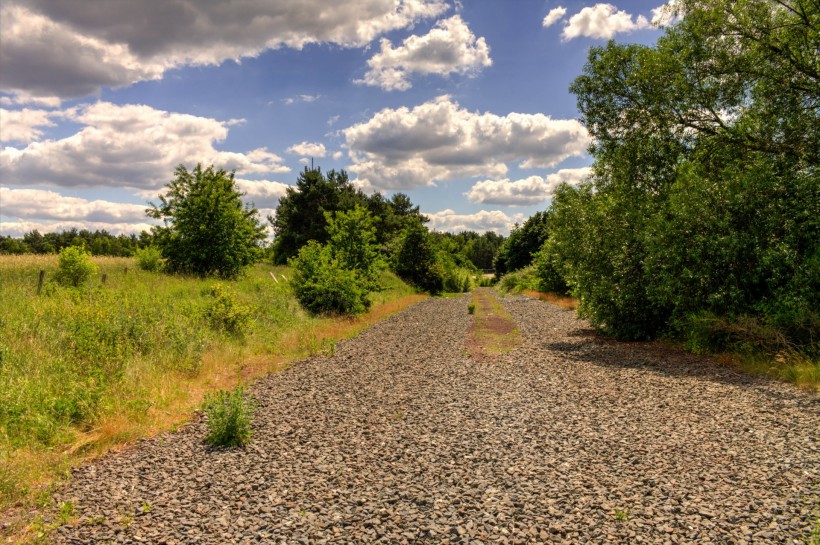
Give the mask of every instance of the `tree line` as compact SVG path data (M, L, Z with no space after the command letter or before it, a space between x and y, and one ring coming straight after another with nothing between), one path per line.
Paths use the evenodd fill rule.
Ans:
M0 254L51 254L60 252L63 248L74 246L83 246L90 251L93 255L123 257L133 256L138 249L150 246L152 239L150 233L144 231L138 235L134 234L127 234L114 235L105 230L92 230L71 228L63 231L41 234L38 229L24 233L22 237L18 238L0 235Z

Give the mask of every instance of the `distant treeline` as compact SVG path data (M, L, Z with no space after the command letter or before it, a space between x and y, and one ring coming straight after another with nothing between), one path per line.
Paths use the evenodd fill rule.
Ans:
M96 256L130 257L140 248L144 248L150 245L152 241L152 235L145 231L137 235L133 234L129 235L122 234L115 236L105 230L90 231L85 229L80 230L74 228L58 232L41 234L37 229L24 234L22 238L14 238L10 236L0 236L0 254L50 254L59 252L63 248L71 246L83 246Z

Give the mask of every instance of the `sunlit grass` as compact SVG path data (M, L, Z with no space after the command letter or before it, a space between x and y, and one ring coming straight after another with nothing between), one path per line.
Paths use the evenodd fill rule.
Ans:
M49 282L57 268L57 256L0 256L0 519L39 505L47 498L50 485L71 466L88 457L184 423L209 391L228 389L281 368L308 355L332 352L335 342L354 335L367 326L424 298L391 274L382 275L383 290L372 294L372 311L357 318L311 316L304 312L290 293L288 268L259 264L244 277L229 284L239 303L251 309L250 325L245 335L231 335L211 329L205 314L214 281L139 271L130 258L94 258L100 273L82 290L59 288ZM37 296L39 270L46 270L46 286ZM19 533L27 519L23 516L13 531Z

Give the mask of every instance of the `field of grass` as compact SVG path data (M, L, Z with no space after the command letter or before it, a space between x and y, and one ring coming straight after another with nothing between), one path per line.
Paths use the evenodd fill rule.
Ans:
M337 340L353 335L368 325L423 298L389 272L382 275L383 290L372 294L373 308L361 318L313 317L303 311L291 294L286 278L291 274L287 268L258 264L243 278L214 290L215 281L141 271L130 258L93 258L100 271L85 289L60 288L50 281L57 269L57 256L0 256L0 515L48 501L50 486L65 470L86 457L175 426L187 420L207 392L227 388L278 369L299 358L332 349ZM37 295L38 271L46 270L44 289Z

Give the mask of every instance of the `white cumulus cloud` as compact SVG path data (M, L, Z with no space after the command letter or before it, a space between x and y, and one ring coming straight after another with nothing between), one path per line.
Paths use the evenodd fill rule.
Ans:
M550 10L543 20L541 25L544 27L548 27L554 24L563 18L567 11L565 7L560 6Z
M282 165L280 157L261 148L244 153L216 150L214 144L226 139L229 123L208 118L159 110L143 105L115 105L104 101L54 113L83 126L78 132L61 139L30 143L24 148L5 147L0 152L0 182L19 185L44 184L63 186L107 186L147 189L162 187L170 180L178 163L190 166L198 162L236 171L240 174L289 172L288 168Z
M480 232L491 231L505 235L511 230L515 223L519 223L524 220L524 215L518 214L511 217L499 210L487 211L483 210L470 214L457 214L452 208L433 213L424 213L430 220L429 227L434 230L451 232L472 231Z
M260 210L265 207L270 208L274 208L278 205L279 199L285 195L289 185L281 182L266 180L250 180L238 178L235 181L238 188L245 193L243 200L255 204Z
M390 190L434 185L437 181L467 177L502 178L508 171L507 162L518 162L522 168L550 168L569 157L583 155L590 141L587 131L579 121L555 119L542 114L511 113L501 116L491 113L470 112L446 95L412 108L384 109L367 121L347 128L343 132L353 163L348 170L357 174L361 186Z
M51 111L25 108L21 110L8 110L0 107L0 142L16 142L27 143L40 138L43 132L40 128L53 126L56 124L49 118Z
M167 69L187 65L215 65L227 60L255 56L268 49L281 47L300 48L312 43L330 43L345 47L363 47L387 32L409 27L420 20L439 16L449 8L444 0L351 0L343 2L328 2L324 0L279 0L275 2L260 2L256 0L236 0L229 3L187 0L67 0L7 0L0 9L0 33L3 37L3 46L0 50L0 91L67 98L88 95L105 86L124 86L138 81L161 78Z
M585 37L603 39L609 39L620 33L626 33L641 29L652 28L652 24L643 14L635 17L627 12L607 3L598 3L593 6L584 8L579 12L571 16L565 23L562 33L562 39L567 40L579 37Z
M88 221L99 223L115 223L148 221L145 214L146 205L113 202L101 200L90 201L86 199L61 195L54 191L34 189L15 189L0 187L0 201L3 205L3 214L15 217L19 219Z
M299 155L305 157L325 157L327 153L325 146L321 143L313 143L304 141L302 142L291 146L285 150L289 153Z
M533 176L514 181L508 179L492 180L486 180L475 183L469 191L464 193L470 201L488 204L515 206L525 206L539 204L549 199L560 184L565 183L576 185L592 173L590 167L571 169L562 169L545 177Z
M369 68L363 79L355 82L380 87L385 90L408 90L412 85L409 79L413 74L435 74L441 76L447 76L451 74L473 75L492 64L489 48L484 38L477 38L458 14L447 19L440 21L424 36L412 35L405 39L401 45L396 47L387 38L380 41L380 51L370 58L367 63Z

